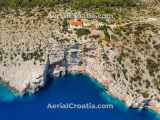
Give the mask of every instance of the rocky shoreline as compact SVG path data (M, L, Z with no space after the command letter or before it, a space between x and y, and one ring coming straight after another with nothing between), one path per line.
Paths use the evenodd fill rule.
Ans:
M116 18L114 19L108 20L108 18L102 20L96 19L91 20L87 19L69 19L59 18L57 19L53 18L54 15L59 16L65 16L65 13L73 13L75 14L80 13L67 8L67 10L61 9L57 10L53 10L45 8L35 8L30 11L24 10L10 10L7 14L4 10L0 12L0 78L12 88L16 89L21 95L25 94L27 92L35 92L45 85L46 76L54 77L60 74L63 75L66 71L71 72L79 72L86 73L95 78L95 79L106 87L108 93L117 98L124 101L129 107L138 108L143 108L147 106L159 111L160 107L159 102L159 89L160 69L159 64L160 56L159 52L160 24L158 15L154 18L150 14L144 18L137 18L129 16L132 21L128 22L125 17L119 24ZM147 14L143 10L133 16L141 14ZM94 16L94 10L89 14ZM83 15L89 11L82 11Z

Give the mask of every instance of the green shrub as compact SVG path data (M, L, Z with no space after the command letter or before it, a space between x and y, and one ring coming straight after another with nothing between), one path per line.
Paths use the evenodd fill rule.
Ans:
M86 8L94 6L96 7L103 6L118 6L127 7L136 6L138 2L138 0L72 0L72 1L71 3L74 8Z
M148 98L149 96L149 95L148 91L144 91L142 94L144 98Z
M109 27L105 25L104 26L100 26L98 29L104 32L104 33L106 37L106 38L110 38L110 36L108 32Z
M82 28L78 29L75 29L76 33L78 36L78 37L82 37L81 36L90 34L90 31L87 29Z
M61 0L62 1L54 0L0 0L0 6L3 7L9 7L13 8L24 7L30 7L41 6L39 7L47 6L45 7L49 6L47 7L54 6L56 4L60 3L63 1Z
M136 6L136 5L138 1L139 0L0 0L0 6L3 7L10 7L14 8L21 7L27 7L42 6L42 7L45 6L54 6L56 4L62 4L67 3L72 6L72 7L77 9L82 8L96 7L104 6L108 7L106 6Z
M147 68L150 74L150 75L154 76L154 75L158 70L159 72L159 65L153 60L149 58L147 60L147 64L146 68Z

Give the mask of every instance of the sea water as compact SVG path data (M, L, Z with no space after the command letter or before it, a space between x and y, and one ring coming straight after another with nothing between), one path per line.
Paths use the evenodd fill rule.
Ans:
M3 83L0 81L0 101L6 102L10 102L13 101L16 95L16 93L10 89Z
M54 80L49 80L47 85L43 88L37 93L33 95L27 95L23 97L19 97L14 94L11 90L4 85L0 84L0 120L103 120L156 120L160 120L159 115L154 112L150 110L145 109L141 110L127 108L124 103L117 99L111 96L106 93L104 88L94 79L85 74L70 74ZM66 103L83 104L87 103L98 104L111 104L114 106L113 109L48 109L48 104L58 104L61 103Z

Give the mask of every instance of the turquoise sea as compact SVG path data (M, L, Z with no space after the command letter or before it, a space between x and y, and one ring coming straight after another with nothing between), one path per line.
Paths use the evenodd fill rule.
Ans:
M0 120L103 120L156 120L160 120L160 115L159 115L152 111L147 109L140 110L127 108L124 103L118 100L107 94L102 86L93 79L88 76L89 75L83 74L70 74L54 80L49 80L47 85L43 88L37 93L33 95L27 95L23 97L18 97L17 95L4 85L0 83ZM115 107L112 109L57 109L47 109L47 105L49 104L69 103L80 104L91 103L96 105L99 104L111 104Z

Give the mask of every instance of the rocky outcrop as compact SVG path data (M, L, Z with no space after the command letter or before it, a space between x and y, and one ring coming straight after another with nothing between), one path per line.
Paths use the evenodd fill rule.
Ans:
M38 90L38 88L43 86L44 84L44 79L43 74L45 65L32 65L34 64L30 61L20 63L24 65L17 66L9 65L7 67L1 66L1 71L0 69L1 76L3 81L9 85L9 86L17 91L22 95L26 93L27 92L33 92L33 93Z
M3 81L9 85L11 87L17 91L22 95L29 91L29 92L33 92L33 93L38 90L38 88L43 86L45 82L44 71L46 66L47 60L47 53L46 46L48 42L48 40L51 36L52 32L49 30L53 27L52 26L47 20L48 19L39 19L37 13L38 15L38 12L30 11L30 13L27 13L27 11L23 12L24 11L19 11L19 13L16 13L16 11L8 11L11 13L4 13L4 11L1 11L0 14L0 68L0 75Z

